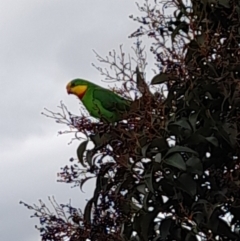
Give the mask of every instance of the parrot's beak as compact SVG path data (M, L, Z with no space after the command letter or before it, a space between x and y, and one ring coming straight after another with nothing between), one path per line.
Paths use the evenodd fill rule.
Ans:
M85 85L80 85L72 86L71 81L66 87L67 93L69 94L73 94L77 96L77 97L81 99L84 95L87 89L87 86Z
M69 94L71 94L71 92L72 94L70 85L69 83L66 87L68 95Z

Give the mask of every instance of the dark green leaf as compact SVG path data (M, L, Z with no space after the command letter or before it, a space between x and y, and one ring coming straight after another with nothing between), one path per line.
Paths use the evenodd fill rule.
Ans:
M148 200L149 202L149 197L153 195L149 192L145 194L143 200L143 208L147 213L149 205Z
M143 216L139 211L134 218L133 226L133 230L137 232L137 234L141 235L141 224L143 217Z
M166 153L165 157L166 157L171 154L176 153L186 152L187 153L191 153L197 156L198 156L198 153L193 150L189 148L184 146L179 146L177 145L173 147L169 149L170 150Z
M145 136L141 136L138 140L139 145L142 147L146 145L148 141L148 138Z
M89 136L90 138L93 142L96 148L97 148L102 145L101 138L100 139L100 134L98 133L94 135L91 135Z
M82 165L82 166L86 167L86 166L83 160L83 156L85 151L86 151L86 147L88 143L88 141L83 141L79 146L77 150L77 156L79 160L79 161Z
M176 183L178 187L179 188L186 192L187 193L191 196L194 196L195 195L197 190L197 186L196 183L190 175L186 173L181 174L178 178L177 177Z
M162 219L160 226L160 228L161 240L165 240L170 233L170 228L172 224L173 221L172 218L167 218L163 220Z
M145 157L146 157L147 153L147 151L151 143L149 143L147 144L141 148L142 156Z
M218 127L215 126L213 129L218 131L216 132L221 135L224 140L232 146L235 144L233 143L231 143L230 137L226 131L226 128L223 128L223 126L218 125Z
M228 240L239 240L240 237L238 232L238 234L232 232L232 226L227 223L226 221L220 219L216 221L220 221L219 222L217 233L225 237L228 237Z
M122 226L121 233L121 237L122 235L125 239L123 240L130 240L130 238L132 234L133 231L132 224L127 223L123 223Z
M139 184L136 188L138 192L142 194L146 194L146 185L144 184Z
M85 207L84 212L84 219L89 225L91 222L91 215L93 202L93 198L89 200Z
M193 203L192 208L193 210L196 206L201 205L205 205L203 206L208 205L209 205L209 202L208 201L203 199L199 199L198 201Z
M189 117L189 121L194 131L196 131L196 124L199 113L200 112L194 112L196 113L191 113Z
M193 40L192 39L188 45L188 49L185 57L185 62L187 63L192 60L192 59L197 57L199 54L198 52L199 46L198 42L194 39Z
M155 216L159 213L156 210L157 209L156 206L154 211L146 213L143 217L141 225L142 234L143 240L141 241L145 240L147 241L149 240L149 236L153 236L152 235L154 232L155 234L154 229L150 228L154 225L154 219L157 217Z
M202 212L198 211L199 212L194 212L194 213L192 218L194 222L196 222L197 225L199 225L204 222L204 214Z
M218 207L217 209L216 206L214 207L210 207L213 209L209 211L211 212L207 212L209 213L209 220L208 224L213 232L216 233L218 230L219 223L220 221L219 216L221 213L221 212Z
M155 157L155 162L160 163L161 163L162 159L162 154L161 153L157 153Z
M206 92L205 94L206 98L207 96L209 100L213 100L213 98L210 92Z
M188 232L186 236L186 239L183 241L198 241L198 240L195 234L194 234L190 232Z
M161 73L159 74L154 77L153 78L151 81L151 85L160 84L167 82L170 80L176 80L177 78L177 76L172 74L165 73Z
M192 172L190 173L195 173L201 175L203 171L203 167L200 159L195 156L193 156L189 158L186 163L188 171Z
M135 230L139 236L141 241L147 241L149 240L149 236L151 236L153 235L154 229L150 228L154 225L154 220L159 212L160 211L156 208L151 212L140 212L135 216L133 224L133 230Z
M150 144L150 148L158 148L159 153L160 151L164 151L168 149L168 147L169 149L168 144L165 138L155 138L155 140L154 138Z
M188 121L186 120L180 120L169 124L169 128L170 126L174 126L175 125L180 127L184 129L191 130L192 130L192 129Z
M82 192L83 192L82 188L85 182L89 180L90 179L94 178L92 175L91 177L87 177L83 179L81 179L80 184L80 188Z
M219 5L221 5L225 7L226 8L230 8L230 5L229 0L218 0Z
M191 135L191 136L182 142L185 144L192 144L196 145L200 143L205 141L205 137L198 133L201 133L201 131L197 131Z
M87 150L86 155L86 161L91 168L93 164L93 160L94 150Z
M153 168L152 168L148 170L144 176L144 178L146 185L150 192L154 193L155 191L153 185Z
M120 207L121 212L125 215L128 215L130 212L131 211L131 207L129 206L132 206L131 202L121 200L120 203L119 207ZM139 209L140 208L136 209L139 210Z
M205 138L205 139L216 147L220 146L219 145L218 140L216 137L212 136L208 137Z
M167 157L164 161L165 164L172 166L180 170L186 171L186 164L183 159L181 155L178 153L173 153L171 156Z
M180 30L181 30L186 33L187 33L189 28L189 24L188 24L185 22L181 22L174 30L171 36L172 40L173 41L174 41L177 34L179 34Z

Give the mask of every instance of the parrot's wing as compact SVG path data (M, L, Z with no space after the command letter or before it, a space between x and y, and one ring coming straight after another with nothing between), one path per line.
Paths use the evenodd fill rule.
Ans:
M117 111L115 110L124 111L130 110L129 109L130 102L127 100L119 96L113 92L109 90L105 89L100 89L96 88L93 92L93 98L101 103L102 107L107 110L112 111Z

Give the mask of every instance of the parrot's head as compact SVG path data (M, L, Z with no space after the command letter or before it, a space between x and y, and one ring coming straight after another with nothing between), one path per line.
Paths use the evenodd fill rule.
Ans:
M80 79L75 79L71 81L67 84L66 88L67 90L68 95L69 94L73 94L80 98L81 99L82 99L88 88L88 81Z

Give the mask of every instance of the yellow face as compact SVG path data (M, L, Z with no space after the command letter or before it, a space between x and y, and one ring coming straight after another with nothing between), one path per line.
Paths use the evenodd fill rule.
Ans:
M66 90L67 88L67 93L69 94L73 94L77 96L81 99L84 95L87 89L87 85L78 85L74 86L71 82L67 85Z

